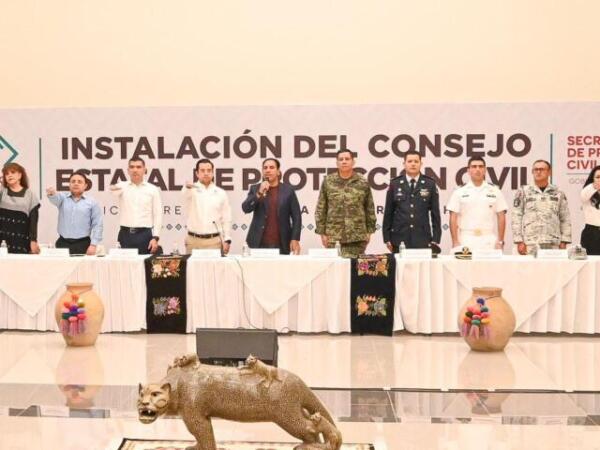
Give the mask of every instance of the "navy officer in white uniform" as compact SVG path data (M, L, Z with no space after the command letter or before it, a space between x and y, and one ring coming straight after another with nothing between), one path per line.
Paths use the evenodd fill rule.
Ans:
M447 207L450 213L450 228L453 247L467 247L471 250L488 249L502 249L504 245L507 206L504 196L498 187L485 181L486 165L483 157L475 156L468 160L468 173L470 177L470 181L453 192Z

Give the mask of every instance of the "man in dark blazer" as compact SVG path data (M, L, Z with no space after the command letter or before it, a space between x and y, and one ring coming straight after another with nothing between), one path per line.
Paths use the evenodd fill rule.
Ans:
M251 186L246 199L242 205L242 210L246 213L253 213L252 221L247 235L246 242L250 248L279 248L281 254L300 254L300 239L302 223L301 212L298 200L294 190L291 186L280 182L280 162L272 157L264 160L262 165L263 183Z
M439 203L439 192L433 179L420 173L422 163L420 154L416 151L407 151L404 156L404 167L405 171L402 175L391 180L386 199L382 231L384 241L390 251L397 253L402 241L407 248L432 248L433 253L440 253L439 245L441 237L441 221Z

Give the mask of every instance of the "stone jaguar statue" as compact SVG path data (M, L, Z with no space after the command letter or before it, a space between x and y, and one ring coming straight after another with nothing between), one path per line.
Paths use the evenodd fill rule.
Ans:
M167 371L167 375L158 383L139 386L139 397L137 403L139 419L144 424L152 423L161 415L179 415L197 442L186 450L217 450L211 422L212 417L242 422L274 422L291 435L303 442L295 448L303 450L340 450L342 438L330 414L316 396L297 375L282 369L276 369L278 382L265 385L263 374L242 372L236 368L200 364L195 354L177 358Z

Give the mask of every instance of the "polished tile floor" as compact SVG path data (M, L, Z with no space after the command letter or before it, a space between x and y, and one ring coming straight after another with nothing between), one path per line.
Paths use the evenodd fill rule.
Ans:
M300 375L316 392L337 419L346 441L374 443L376 449L551 448L600 449L600 338L571 336L515 336L503 354L472 354L460 338L453 336L420 336L400 334L392 338L368 336L292 335L280 336L279 365ZM174 356L195 351L195 337L178 335L102 334L94 348L65 348L60 334L4 331L0 335L0 449L56 448L79 449L83 448L116 449L122 437L163 438L190 438L180 420L165 419L145 427L137 421L135 409L137 383L161 379ZM234 424L217 420L214 427L219 440L291 440L272 424Z

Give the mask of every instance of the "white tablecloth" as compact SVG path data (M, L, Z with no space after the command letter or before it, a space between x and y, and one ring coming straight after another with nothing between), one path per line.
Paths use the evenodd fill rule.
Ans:
M0 267L3 272L3 277L16 277L24 280L20 285L10 284L9 292L5 292L5 287L0 283L0 329L58 330L54 315L55 303L65 290L65 282L93 282L93 288L103 301L105 310L105 317L101 332L122 331L138 331L145 327L145 314L146 290L143 260L144 256L129 258L119 258L107 257L103 258L89 257L65 258L58 270L57 263L61 263L60 258L25 255L12 255L0 258ZM21 307L29 292L36 292L36 297L41 292L39 284L44 284L46 299L36 310L35 315L30 315L31 307L25 308ZM58 273L59 277L52 277Z
M457 313L475 286L495 286L504 288L503 295L516 311L518 332L539 332L600 333L600 257L591 257L585 261L544 261L518 257L505 257L501 260L475 261L460 261L452 258L424 261L397 260L394 329L418 333L457 333ZM188 260L187 285L187 331L192 332L198 327L233 328L269 328L284 331L341 333L350 331L350 260L329 260L305 257L290 257L277 260L237 261L233 258ZM146 292L143 258L71 258L58 269L54 258L17 255L0 258L0 329L57 330L54 317L54 304L64 291L64 282L90 281L104 302L105 316L102 331L137 331L145 328L145 312ZM42 307L32 317L20 304L27 300L28 289L39 295L43 291L50 292ZM10 283L9 294L3 290L2 280L8 279L17 272L27 280L15 291L16 283ZM64 280L60 279L69 264L74 264L72 271ZM281 306L271 313L267 312L275 303L281 295ZM47 283L42 290L38 287L40 283Z
M187 267L187 303L188 307L187 326L188 333L199 327L224 328L269 328L281 331L318 332L340 333L350 330L349 300L350 296L350 261L343 259L323 259L304 257L289 257L278 260L270 260L255 261L256 266L265 265L262 272L242 270L247 264L234 258L208 259L189 259ZM283 305L270 314L261 306L261 300L257 298L257 289L267 291L275 289L289 298L282 298ZM295 292L288 290L282 290L277 277L286 276L294 280ZM273 267L273 263L286 264L288 271L285 275L268 269ZM310 266L314 269L316 265L319 270L305 270Z
M493 286L503 288L503 296L512 306L517 318L517 332L532 332L600 333L600 257L592 257L584 261L556 260L537 260L516 256L495 260L463 261L450 258L426 261L410 261L398 259L396 278L396 320L401 315L404 328L411 333L438 333L457 332L457 315L460 307L470 297L472 288L478 286ZM394 329L402 329L401 324L396 323Z

